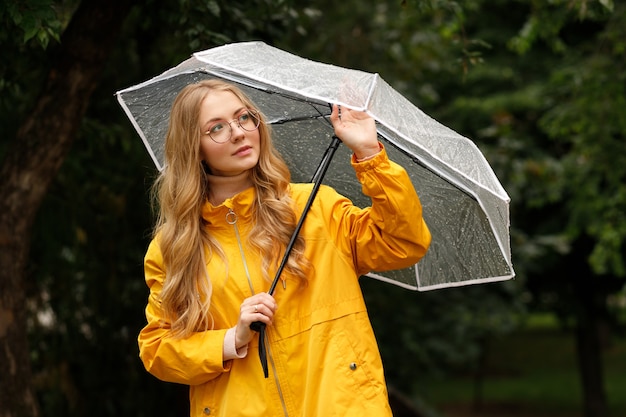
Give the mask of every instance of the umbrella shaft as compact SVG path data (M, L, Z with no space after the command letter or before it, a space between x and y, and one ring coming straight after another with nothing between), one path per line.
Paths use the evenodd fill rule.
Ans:
M320 187L324 176L341 141L336 135L333 135L332 140L325 152L313 178L313 188L290 240L286 248L284 256L273 281L268 291L269 295L273 294L281 274L285 266L307 214ZM251 329L258 332L265 328L265 324L257 321L252 323L250 326Z
M283 258L268 292L271 295L274 291L282 272L301 229L307 214L320 187L324 176L341 141L336 135L333 135L332 140L325 152L323 157L313 177L313 188L305 206L302 214L299 220L286 249Z

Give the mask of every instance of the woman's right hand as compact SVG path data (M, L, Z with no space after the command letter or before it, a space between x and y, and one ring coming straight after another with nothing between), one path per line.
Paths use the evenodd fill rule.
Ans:
M236 330L235 340L236 348L238 349L248 344L252 339L256 332L249 327L254 322L261 322L267 325L272 325L272 319L277 309L277 305L274 299L270 294L263 292L254 295L244 300L240 308L240 312Z

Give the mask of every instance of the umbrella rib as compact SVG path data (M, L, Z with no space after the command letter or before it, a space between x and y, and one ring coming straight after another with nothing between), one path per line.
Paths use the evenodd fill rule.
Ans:
M307 97L300 94L295 91L288 90L291 94L286 93L269 88L269 86L276 88L269 80L258 80L253 78L247 77L233 69L234 76L229 76L219 71L214 70L205 66L206 67L199 67L197 70L218 78L220 78L255 89L263 91L269 94L275 94L289 99L306 103L324 105L325 101L322 100L314 101ZM219 66L213 63L213 65L219 68Z
M275 125L279 125L291 122L295 122L307 120L312 120L321 119L319 118L327 119L327 115L325 115L320 112L321 113L317 116L305 116L290 118L283 118L274 120L269 122L270 124Z
M417 156L412 153L408 150L403 148L393 141L388 139L385 135L378 132L379 137L385 139L386 144L387 143L404 155L410 159L415 163L427 169L431 173L447 183L451 186L456 188L474 200L479 201L476 195L472 193L468 190L463 187L460 187L440 172L437 170L433 169L433 167L423 161Z
M377 82L379 78L379 74L375 73L371 84L368 93L367 98L365 102L365 108L369 110L370 103L374 93L375 87L376 89Z
M320 119L321 118L327 121L330 126L333 125L327 120L329 114L323 114L316 105L328 105L332 109L332 105L329 103L317 102L301 95L289 94L271 89L257 83L255 83L253 79L249 81L240 75L240 77L229 77L225 75L211 70L211 69L205 67L200 69L204 72L210 75L252 88L258 89L264 91L268 94L274 94L290 100L297 101L310 105L318 114L318 116L306 116L290 118L283 118L268 122L273 125L277 125L292 122ZM368 102L373 93L373 89L371 89L368 96Z

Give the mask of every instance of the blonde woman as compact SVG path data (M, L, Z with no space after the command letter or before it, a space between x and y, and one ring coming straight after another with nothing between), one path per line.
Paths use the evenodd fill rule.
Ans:
M269 128L255 105L235 86L212 79L187 86L179 93L172 107L165 148L165 168L154 186L159 215L145 259L145 277L150 293L146 311L147 323L139 335L140 356L147 370L161 380L189 385L191 416L391 416L382 364L357 278L372 270L398 269L414 264L424 255L430 243L430 233L421 216L421 203L404 169L390 161L377 138L374 120L365 113L334 107L330 119L337 136L353 151L352 164L365 192L373 201L372 207L359 208L328 186L321 186L273 295L266 293L313 185L291 183L289 170L272 144ZM269 379L265 377L257 354L258 334L249 327L254 321L267 324Z

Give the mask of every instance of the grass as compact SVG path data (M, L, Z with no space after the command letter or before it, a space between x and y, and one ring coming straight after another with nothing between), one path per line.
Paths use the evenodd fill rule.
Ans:
M480 391L474 377L466 373L421 382L418 388L420 398L433 405L438 414L447 417L479 416L484 417L545 417L582 417L582 398L573 335L560 330L545 318L537 317L523 330L491 342L486 359L485 374ZM626 338L615 338L604 353L605 375L605 384L611 417L626 417Z

